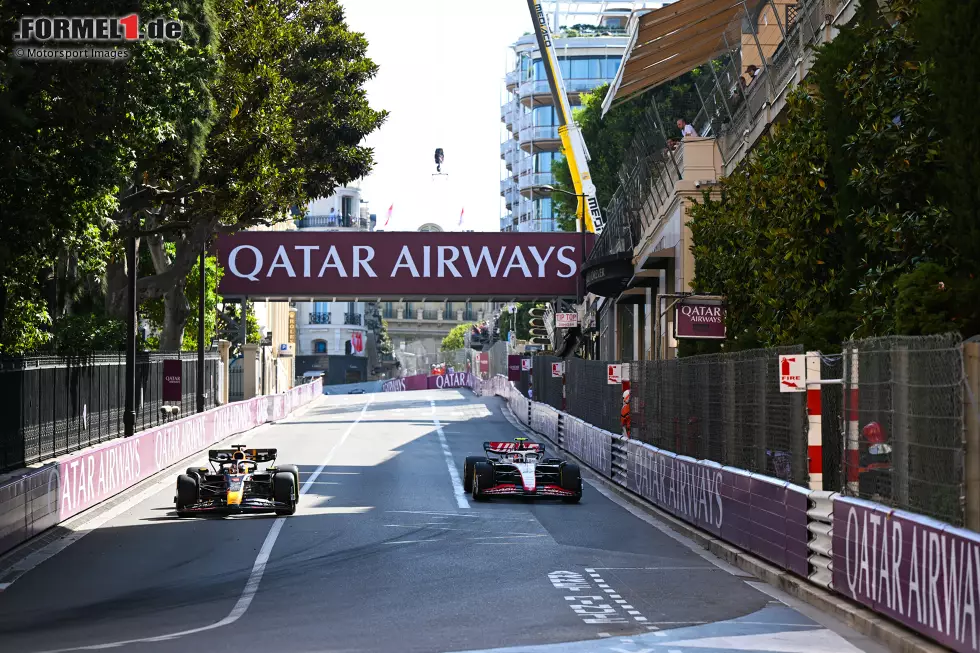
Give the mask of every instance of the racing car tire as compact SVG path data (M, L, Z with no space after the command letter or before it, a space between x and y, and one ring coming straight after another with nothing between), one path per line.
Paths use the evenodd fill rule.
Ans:
M193 478L200 480L203 474L207 474L207 469L199 467L190 467L186 469L185 474Z
M493 487L494 483L494 469L491 463L482 460L474 464L471 491L472 498L476 501L482 501L487 499L486 495L482 491Z
M300 480L300 474L298 466L290 464L276 466L276 473L289 473L293 475L295 480L297 498L299 493L299 488L301 487Z
M470 456L465 459L464 465L463 484L464 488L472 489L474 469L475 465L480 462L486 462L486 458L482 456Z
M273 497L276 502L288 504L289 508L279 509L275 511L277 515L291 515L295 513L298 500L298 489L295 478L292 473L284 472L277 472L273 478Z
M184 516L184 508L199 502L199 484L197 478L186 474L178 475L177 482L176 509L179 516Z
M578 503L582 497L582 486L581 471L579 465L575 463L566 463L560 467L560 484L563 489L575 492L575 495L570 497L563 497L562 501L566 503Z

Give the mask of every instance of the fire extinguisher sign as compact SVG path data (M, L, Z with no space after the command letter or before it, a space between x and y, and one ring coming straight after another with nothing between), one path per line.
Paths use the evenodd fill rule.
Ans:
M779 355L780 392L806 392L805 371L805 357L802 353L797 355Z

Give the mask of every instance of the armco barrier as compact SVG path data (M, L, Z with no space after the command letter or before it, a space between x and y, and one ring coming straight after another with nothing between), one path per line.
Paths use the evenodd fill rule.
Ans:
M59 485L58 467L56 463L51 463L7 481L0 487L0 554L58 523L58 507Z
M833 585L836 591L927 636L956 651L977 651L980 641L980 534L928 518L859 499L838 496L834 498Z
M246 431L267 422L278 420L322 394L322 380L297 387L279 395L259 397L226 405L145 431L128 438L119 438L90 449L76 452L38 470L29 472L0 486L0 554L42 531L106 500L141 481L185 458L193 455L232 435Z

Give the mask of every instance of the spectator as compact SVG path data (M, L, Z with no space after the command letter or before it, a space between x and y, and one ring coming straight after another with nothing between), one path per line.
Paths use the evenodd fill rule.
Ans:
M751 86L755 78L762 72L759 68L753 64L746 67L745 73L750 77L745 87Z
M695 129L691 125L687 124L683 118L679 118L676 123L678 128L682 133L682 140L688 136L697 137L698 135Z
M337 217L335 208L331 206L330 212L328 215L328 226L336 226L337 222Z

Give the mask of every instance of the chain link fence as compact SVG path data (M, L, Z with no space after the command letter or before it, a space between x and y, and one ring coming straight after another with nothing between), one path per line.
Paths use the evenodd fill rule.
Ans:
M125 390L125 356L122 352L92 355L83 359L65 359L53 356L0 357L0 395L5 403L0 415L0 472L18 468L79 450L124 434ZM144 430L162 424L163 360L177 359L182 361L182 385L181 416L196 413L197 373L197 354L193 352L155 352L136 354L136 431ZM205 408L213 408L219 389L220 356L215 352L205 352Z
M559 357L543 355L533 357L533 367L532 371L534 400L551 406L562 411L563 389L562 379L558 377L552 377L552 364L562 362Z
M621 385L607 383L607 362L573 358L566 361L566 412L600 428L618 434L622 432L621 415L623 401Z
M691 457L710 460L804 485L808 483L805 393L780 393L778 359L781 354L804 354L801 346L782 348L688 357L666 361L635 362L631 364L631 404L632 436L651 445Z
M889 337L849 342L844 348L845 410L847 425L844 441L847 450L843 460L845 493L936 518L957 525L963 525L964 442L963 386L964 372L962 341L958 333L922 337Z

